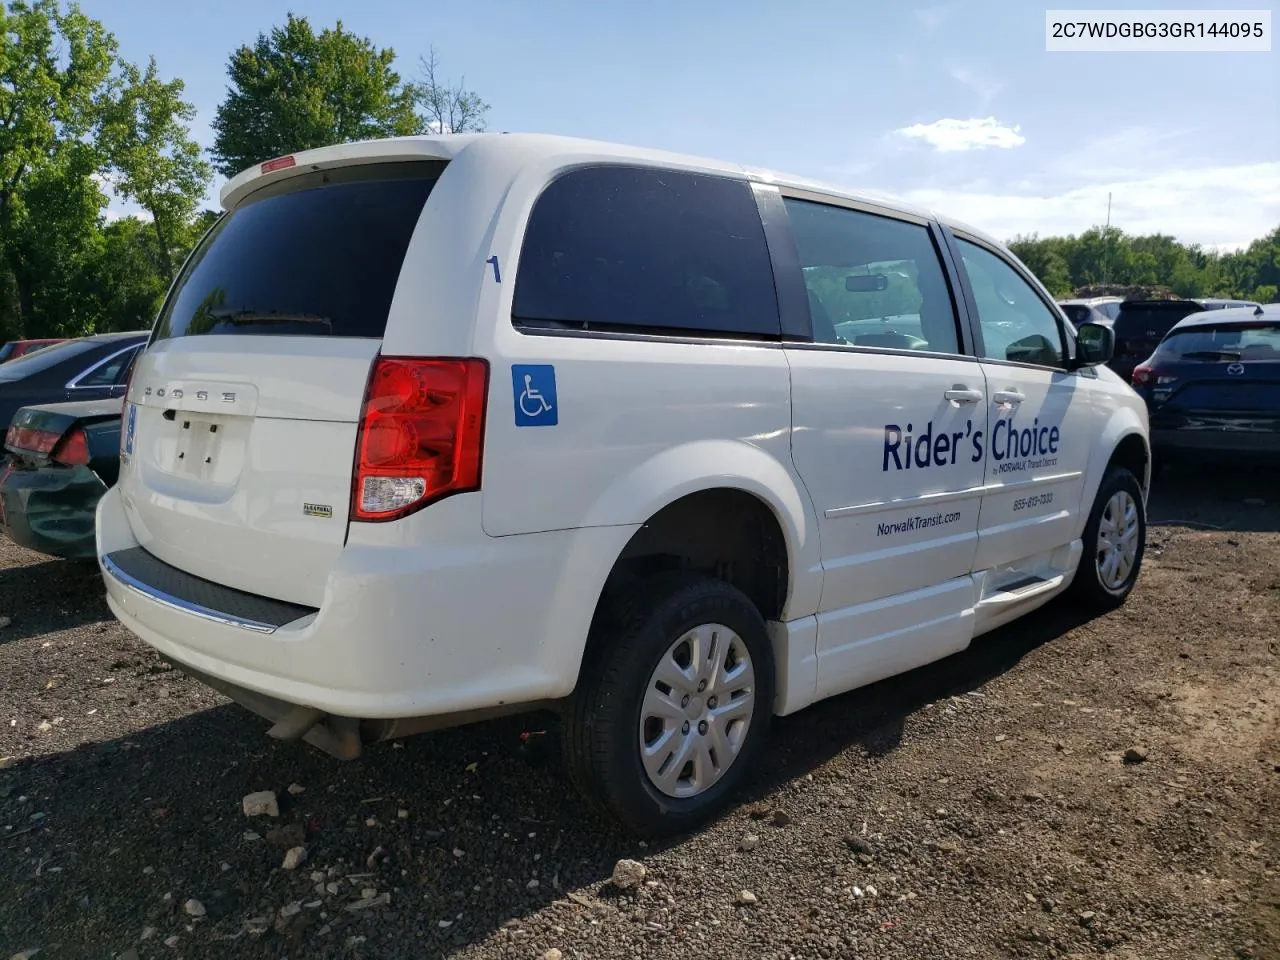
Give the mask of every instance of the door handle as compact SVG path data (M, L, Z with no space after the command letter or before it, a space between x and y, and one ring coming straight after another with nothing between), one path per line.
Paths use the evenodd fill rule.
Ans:
M996 391L992 396L993 402L1003 405L1017 405L1026 399L1024 394L1014 390Z
M965 387L962 385L957 385L952 388L945 391L944 394L945 399L956 404L968 404L981 402L983 399L983 395L982 391Z

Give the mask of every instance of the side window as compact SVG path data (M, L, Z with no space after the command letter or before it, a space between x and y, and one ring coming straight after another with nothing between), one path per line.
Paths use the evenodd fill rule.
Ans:
M668 170L604 165L570 172L553 181L535 202L524 238L514 292L513 319L517 326L667 332L777 339L781 331L771 263L754 197L747 182Z
M958 239L959 248L975 299L984 343L982 355L988 359L1005 360L1054 367L1064 367L1062 332L1057 316L1013 267L990 251L962 239Z
M785 200L809 299L815 342L959 354L955 309L937 251L926 226L835 206L790 198Z
M137 352L136 347L131 350L119 354L94 369L88 374L77 381L76 386L81 387L108 387L122 382Z

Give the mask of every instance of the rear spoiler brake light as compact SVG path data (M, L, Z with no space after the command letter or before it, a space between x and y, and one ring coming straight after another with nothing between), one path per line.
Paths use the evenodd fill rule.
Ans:
M292 155L288 155L265 162L261 164L260 171L263 175L276 171L293 167L296 163L295 159Z

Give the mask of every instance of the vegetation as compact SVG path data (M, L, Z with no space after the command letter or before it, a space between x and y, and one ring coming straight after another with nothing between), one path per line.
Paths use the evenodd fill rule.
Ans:
M1016 237L1009 246L1056 296L1087 295L1104 283L1126 287L1164 287L1179 297L1222 297L1248 299L1263 303L1280 301L1280 226L1269 234L1253 242L1244 250L1227 253L1206 252L1198 245L1185 245L1166 235L1130 236L1115 228L1093 228L1077 236L1040 238L1036 236Z
M405 82L395 70L396 53L346 31L341 23L317 33L306 18L289 15L284 25L231 53L228 64L229 91L214 120L216 138L207 156L190 134L195 108L184 99L183 80L161 78L154 60L141 67L123 60L107 26L61 0L0 0L0 340L148 328L178 267L218 214L202 208L215 169L227 177L274 156L342 141L432 131L483 130L488 105L463 84L444 81L434 48L419 59L420 79ZM106 211L110 192L141 209L140 215L110 218Z
M122 60L107 26L61 0L0 0L0 341L20 337L66 336L149 327L174 274L193 245L216 219L216 212L201 209L215 170L228 177L262 161L303 149L363 138L484 129L488 105L464 84L443 79L434 47L418 58L416 79L404 79L396 69L396 52L346 31L341 22L317 32L306 18L290 14L283 25L232 52L227 65L229 90L214 119L215 140L207 156L189 130L195 115L180 78L162 78L153 59L143 67ZM1077 237L1017 237L1012 248L1057 296L1065 296L1097 284L1162 285L1180 296L1230 296L1272 302L1280 298L1280 227L1242 251L1217 255L1164 236L1129 236L1118 230L1091 229ZM915 312L919 306L911 263L877 265L888 279L885 290L851 294L845 287L847 271L822 269L815 276L837 321ZM140 215L112 218L107 215L109 192L134 203Z

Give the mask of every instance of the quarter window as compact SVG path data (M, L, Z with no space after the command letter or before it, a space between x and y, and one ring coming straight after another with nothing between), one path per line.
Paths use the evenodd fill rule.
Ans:
M814 342L959 354L957 323L953 302L937 251L926 226L831 205L789 198L785 200L807 288Z
M135 347L113 357L95 368L76 382L76 387L102 387L111 386L122 382L122 377L128 369L139 348Z
M518 327L675 333L779 339L780 323L771 265L753 193L745 181L668 170L604 165L570 172L552 182L535 203L524 238L513 301L513 320Z
M959 239L958 244L975 300L982 334L984 358L1054 367L1064 367L1062 331L1057 316L1024 278L1004 260L978 245Z

